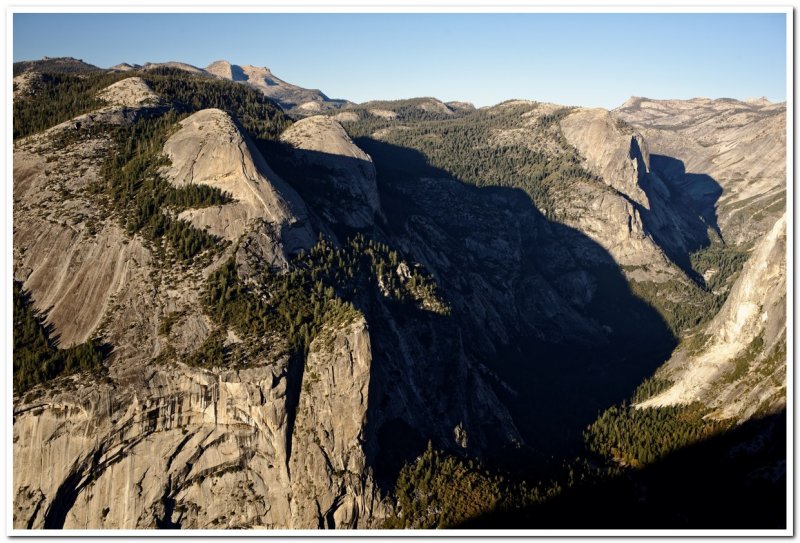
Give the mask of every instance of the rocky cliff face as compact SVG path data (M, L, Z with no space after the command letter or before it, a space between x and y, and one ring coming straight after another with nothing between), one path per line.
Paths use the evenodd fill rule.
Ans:
M303 391L292 429L287 408L286 358L273 359L268 365L233 371L191 369L180 363L164 367L140 368L141 378L124 382L114 380L100 385L88 379L69 378L15 409L14 435L15 449L15 526L19 528L266 528L371 527L387 510L365 463L364 441L371 360L370 338L363 318L356 317L348 326L331 328L312 345L303 381Z
M586 186L578 193L588 197L587 190L596 194L582 211L568 213L576 227L589 232L624 266L648 267L650 277L657 281L666 275L681 276L674 266L686 267L687 254L705 243L707 226L699 216L687 208L687 200L680 191L672 190L651 166L649 144L642 135L614 119L608 111L579 109L571 112L560 124L565 138L583 157L588 168L613 190L605 194L594 187ZM648 277L640 271L629 275L640 279ZM593 218L598 212L607 214L599 222ZM616 210L616 217L609 216ZM611 225L618 225L616 232Z
M730 99L656 100L634 97L613 112L614 116L627 122L642 133L649 143L653 164L667 183L688 195L696 208L713 227L718 229L727 243L738 245L750 244L770 230L785 208L786 158L786 103L742 102Z
M303 389L297 411L292 442L292 456L290 461L292 506L298 525L331 528L345 528L366 527L385 512L386 506L380 502L380 495L369 470L366 456L367 412L373 359L370 334L365 320L361 317L353 317L351 322L331 324L312 342L303 377Z
M186 112L162 146L165 163L157 172L169 187L211 186L229 194L229 203L179 211L164 207L170 218L222 238L222 249L186 264L121 227L117 211L98 191L104 157L117 150L110 133L144 118L158 118L175 105L134 76L99 92L106 106L14 143L14 272L65 347L94 338L114 346L102 375L73 374L14 396L14 526L20 528L367 528L379 526L395 507L387 497L401 467L431 445L457 454L491 460L520 455L545 463L575 451L583 430L601 410L622 400L668 356L677 342L654 309L631 293L629 280L660 284L689 281L679 259L704 240L709 218L697 212L695 193L659 165L645 135L606 112L516 101L483 110L426 99L368 105L329 117L313 116L293 124L276 142L253 141L230 114L218 108ZM649 401L653 406L700 401L716 410L715 416L742 418L781 407L785 392L785 264L785 218L760 241L719 314L658 373L673 386ZM523 190L506 186L475 187L431 167L425 156L391 139L429 120L483 123L478 151L535 153L542 168L554 163L587 170L552 193L555 215L542 214ZM297 295L287 286L301 278L304 298L256 314L265 323L293 310L286 333L253 333L236 324L278 296ZM207 68L217 86L261 79L265 88L282 86L267 71L220 62ZM236 306L234 318L222 319L207 304L211 286L222 290L220 305L246 291L254 301ZM333 248L321 263L308 256L321 233ZM365 121L372 137L351 139L342 126ZM349 261L340 250L356 239L369 239ZM304 304L318 326L312 334L298 307ZM297 329L304 330L309 343L293 345ZM329 289L336 311L318 301ZM328 287L325 273L348 279ZM435 124L426 124L426 137L436 139ZM211 347L219 349L199 362L195 359Z
M154 108L145 106L133 111L121 105L111 105L16 143L14 150L14 277L35 294L35 308L48 314L48 323L55 326L62 348L86 341L100 325L116 297L124 296L130 287L138 291L149 271L149 253L138 240L128 238L119 226L110 219L88 190L97 181L103 156L111 150L109 138L91 133L92 125L127 123L138 116L152 113ZM105 93L106 97L114 96L118 86ZM134 82L136 89L145 90Z
M178 217L235 242L203 269L163 268L147 244L123 231L88 189L99 180L102 157L115 150L105 128L163 111L160 99L133 79L101 93L112 105L16 143L15 152L15 274L48 318L64 347L95 336L114 346L103 382L82 375L60 378L15 399L15 526L21 528L270 527L274 528L375 527L391 508L372 473L379 467L391 477L396 461L381 460L397 442L386 424L410 427L440 444L478 451L492 448L494 435L509 441L519 440L504 408L480 376L469 377L471 364L450 328L439 349L455 349L453 361L432 374L416 331L440 334L439 305L421 306L420 321L399 319L393 304L380 301L388 292L366 293L346 321L327 323L299 365L287 357L284 337L259 338L236 367L191 367L184 362L215 333L231 347L249 341L211 321L199 304L206 276L234 255L239 276L252 279L268 268L286 270L289 255L312 240L303 200L275 174L226 112L205 109L184 119L163 147L170 164L160 171L172 185L207 184L230 193L232 203L184 213ZM357 180L369 217L380 211L368 157L337 131L338 140L299 140L297 145L348 154L367 165ZM447 389L454 370L460 377L458 387ZM378 324L373 332L364 314ZM382 345L376 356L372 344Z
M606 110L575 110L560 123L565 139L581 153L589 170L613 190L605 191L600 187L585 183L574 191L580 197L570 202L569 208L566 212L569 222L599 242L621 264L628 266L653 267L660 272L672 272L665 254L646 225L643 215L653 208L643 186L649 173L649 153L641 135L619 129Z
M672 383L667 390L642 403L642 407L661 406L701 402L714 410L712 416L725 419L745 420L755 415L777 411L786 407L786 218L784 214L758 243L720 312L688 342L674 354L672 358L656 375Z
M746 264L719 313L685 342L656 376L673 383L666 391L644 402L643 406L685 404L698 401L713 409L713 417L742 420L781 408L785 401L785 201L786 179L785 139L785 104L773 104L766 101L709 100L705 99L656 101L644 98L632 98L612 113L643 133L650 144L652 167L672 192L684 195L686 202L728 246L752 247Z

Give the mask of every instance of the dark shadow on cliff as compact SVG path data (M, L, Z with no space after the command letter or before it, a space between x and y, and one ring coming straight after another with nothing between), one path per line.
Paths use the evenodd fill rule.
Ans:
M661 460L641 469L619 469L616 475L600 480L577 483L557 497L521 510L495 511L466 522L459 528L498 529L782 529L787 528L786 507L786 411L749 421L724 433L674 452Z
M642 219L644 229L672 261L700 286L705 285L702 277L692 268L690 254L711 244L709 229L722 239L717 221L716 204L722 192L722 187L710 175L686 173L684 162L672 157L650 154L650 172L640 177L639 186L647 196L651 204L649 209L634 201L629 200ZM646 171L643 155L637 141L632 139L630 158L637 161L640 173Z
M632 294L614 259L601 247L578 230L546 219L521 189L494 187L479 188L454 179L448 173L430 166L423 155L414 150L364 138L355 142L373 158L378 174L378 186L392 239L414 236L445 256L449 264L445 268L423 250L416 255L432 272L452 300L463 300L464 304L454 303L453 318L463 333L464 348L500 378L493 389L509 410L529 449L508 451L510 456L498 456L498 463L532 467L531 455L546 464L549 458L568 454L581 446L581 431L604 409L624 399L668 357L677 342L658 313ZM474 273L479 275L488 287L508 292L507 299L516 306L497 321L508 333L507 341L490 329L492 322L483 323L475 314L486 309L470 302L480 300L482 285L476 282ZM518 238L520 258L509 262L492 250L482 253L483 247L509 244ZM441 231L447 236L438 243L425 233ZM585 332L570 330L573 320L586 326ZM588 300L584 289L594 291Z
M373 158L384 219L364 233L395 248L412 261L420 262L436 279L452 309L450 317L385 302L376 292L351 300L367 317L373 343L366 439L368 461L384 486L391 486L403 464L414 460L431 440L436 447L483 457L493 464L524 473L547 473L551 464L581 448L581 431L596 418L598 412L623 400L668 357L677 342L657 312L632 294L617 264L605 250L581 232L546 218L520 188L478 187L459 181L443 170L431 167L418 151L364 138L355 142ZM462 405L481 406L469 396L474 378L486 381L509 412L525 443L521 449L510 445L493 417L472 417L466 450L455 445L454 429L464 415L456 411ZM327 196L315 190L315 179L325 175L299 160L286 160L286 149L278 144L262 149L275 171L295 187L319 218ZM303 151L310 163L358 160ZM467 358L475 375L456 375L464 365ZM333 226L340 239L349 233L345 228Z
M288 181L315 215L315 226L326 233L332 228L342 240L358 231L346 226L348 215L362 217L362 224L368 224L372 210L357 186L352 192L347 184L355 176L366 176L373 166L367 162L354 157L332 154L297 148L283 142L269 141L258 141L258 147L272 168L283 178Z
M684 162L676 158L651 153L650 158L651 168L660 174L661 178L672 188L676 189L687 197L695 212L704 219L707 225L722 237L718 224L716 205L723 191L719 183L712 177L706 174L696 173L687 173Z
M725 242L718 224L717 204L723 190L720 184L712 177L706 174L687 172L683 161L673 157L650 154L651 170L663 181L670 193L670 197L676 204L682 215L690 226L692 237L681 251L670 250L666 251L669 257L679 266L700 286L706 286L700 274L691 268L690 254L707 247L712 243L712 238L716 237ZM709 236L709 231L714 232Z

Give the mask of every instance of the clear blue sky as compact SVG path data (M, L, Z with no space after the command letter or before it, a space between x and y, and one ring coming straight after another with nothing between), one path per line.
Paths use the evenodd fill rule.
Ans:
M728 97L741 99L764 96L774 101L785 101L786 69L785 14L23 14L14 14L13 60L32 60L47 56L72 56L104 68L121 62L138 63L177 60L203 67L217 59L269 67L277 77L305 87L319 88L329 96L356 101L432 96L445 100L467 100L484 107L513 97L585 106L615 107L632 95L655 98Z

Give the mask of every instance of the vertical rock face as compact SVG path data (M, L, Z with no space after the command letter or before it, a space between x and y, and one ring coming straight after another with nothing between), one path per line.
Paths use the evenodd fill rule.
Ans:
M365 320L359 316L346 326L326 327L311 344L303 375L303 383L292 436L290 469L292 494L292 509L296 526L308 526L330 528L365 528L374 524L376 515L381 509L378 494L367 465L365 446L370 377L373 362L370 338Z
M70 528L244 527L263 526L285 527L290 517L286 449L285 379L280 365L221 373L191 370L180 367L147 371L144 383L132 383L127 386L96 386L73 381L74 390L56 390L15 411L14 440L15 527Z
M786 219L784 214L757 245L719 313L699 333L703 344L698 348L685 347L677 352L658 375L672 382L672 386L664 392L642 403L642 407L684 404L699 401L715 409L716 417L747 419L757 412L771 411L786 406Z
M608 111L601 109L579 109L574 111L561 121L562 132L570 144L574 146L586 160L589 170L598 176L607 184L646 208L650 207L648 197L640 186L640 182L650 170L649 151L641 135L620 129L611 117Z
M300 120L281 135L281 140L291 145L295 150L295 160L307 169L319 173L306 175L309 197L318 196L324 216L332 221L356 228L363 228L374 223L376 215L380 213L380 203L376 182L376 171L370 157L353 143L341 125L331 117L315 116Z
M365 434L372 357L369 334L363 317L355 315L347 326L329 326L311 345L293 426L289 421L286 388L286 360L277 360L269 366L233 371L192 370L181 366L147 371L143 382L98 386L75 379L15 409L14 436L15 528L153 528L162 527L205 528L266 527L270 528L371 527L387 513L366 463Z
M669 261L678 259L700 244L705 237L707 226L687 210L685 202L671 192L656 172L651 170L649 147L642 135L615 120L608 111L600 109L577 109L561 121L561 129L568 142L575 147L584 159L587 169L599 177L612 191L598 193L597 187L583 186L576 192L583 196L576 199L576 205L583 210L569 209L566 214L575 218L566 220L590 235L612 254L620 264L631 266L648 266L661 275L676 272L670 269Z
M718 228L727 243L736 245L754 242L769 230L785 209L786 183L786 103L745 102L729 99L656 100L634 97L613 112L614 116L625 121L642 133L649 143L654 168L660 171L665 181L688 196L699 211Z
M370 338L364 318L354 313L349 324L328 326L311 345L293 425L288 414L286 359L280 359L267 366L233 371L192 370L181 365L147 370L142 381L99 385L74 377L38 397L20 403L15 410L14 433L14 525L18 528L268 528L373 527L387 512L368 467L365 436L372 360Z

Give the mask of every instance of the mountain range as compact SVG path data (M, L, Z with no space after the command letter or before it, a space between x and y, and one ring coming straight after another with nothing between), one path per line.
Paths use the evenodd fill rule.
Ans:
M63 57L14 64L14 339L13 516L15 528L355 528L510 527L535 528L779 528L786 525L786 103L724 99L658 100L634 97L612 111L519 100L482 108L428 97L357 104L284 82L268 69L217 61L203 69L177 62L99 68Z

